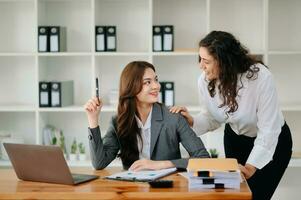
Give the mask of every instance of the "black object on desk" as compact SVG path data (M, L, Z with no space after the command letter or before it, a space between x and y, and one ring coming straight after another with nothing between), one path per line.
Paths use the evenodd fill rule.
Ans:
M149 182L150 186L153 188L172 188L173 186L173 181L171 180L155 180L157 181L153 181Z

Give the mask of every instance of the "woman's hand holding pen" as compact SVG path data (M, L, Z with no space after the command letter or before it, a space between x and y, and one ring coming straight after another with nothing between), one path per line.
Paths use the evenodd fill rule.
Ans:
M172 107L168 110L172 113L179 113L185 117L191 127L193 126L193 118L189 113L186 107L182 106L174 106Z
M103 104L102 100L96 97L94 97L89 100L88 101L84 106L86 112L88 117L89 127L92 128L96 128L98 125L98 120L99 114L103 105Z

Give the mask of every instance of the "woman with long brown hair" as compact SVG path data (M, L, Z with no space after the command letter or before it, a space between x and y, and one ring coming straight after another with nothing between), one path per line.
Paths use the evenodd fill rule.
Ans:
M198 84L202 108L202 112L196 116L191 116L185 107L177 106L171 108L171 113L176 113L180 112L186 118L197 134L202 134L218 128L223 123L225 123L224 138L224 146L226 157L236 158L240 164L240 170L245 176L251 189L253 195L253 199L264 200L271 198L287 167L292 153L292 142L290 129L286 123L279 107L278 97L272 74L267 67L250 56L248 51L232 34L221 31L213 31L199 42L199 60L202 73L199 79Z
M103 169L113 160L118 156L121 158L124 168L136 171L144 169L150 169L155 170L174 167L181 168L186 168L188 162L188 158L181 158L180 147L180 142L188 152L191 157L209 157L209 155L200 139L189 126L184 117L179 114L173 114L164 106L157 102L160 87L154 66L148 62L140 61L135 61L128 64L123 70L120 78L118 111L116 116L112 118L109 129L102 140L98 122L99 115L103 104L102 100L95 97L89 100L85 105L85 109L88 117L89 127L89 140L92 163L95 169Z

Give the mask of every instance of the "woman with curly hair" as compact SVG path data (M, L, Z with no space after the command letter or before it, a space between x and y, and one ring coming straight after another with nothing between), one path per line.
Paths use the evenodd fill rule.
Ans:
M224 136L224 146L226 157L231 158L236 158L240 164L240 169L246 178L253 195L253 199L263 200L271 198L281 179L289 163L292 152L292 142L290 130L284 119L283 115L279 107L279 103L276 89L272 74L267 67L249 55L248 51L232 34L221 31L213 31L199 42L199 62L202 73L198 81L198 86L202 110L197 116L191 116L185 107L179 106L175 106L169 110L173 113L180 113L186 118L197 134L202 134L217 129L221 124L225 123Z

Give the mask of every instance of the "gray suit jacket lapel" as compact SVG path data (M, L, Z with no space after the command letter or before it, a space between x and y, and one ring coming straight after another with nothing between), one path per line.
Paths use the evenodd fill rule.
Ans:
M161 106L158 104L156 102L153 106L152 112L151 127L151 136L150 153L150 158L152 158L152 154L154 150L154 148L156 144L158 137L160 134L163 124L163 116Z

